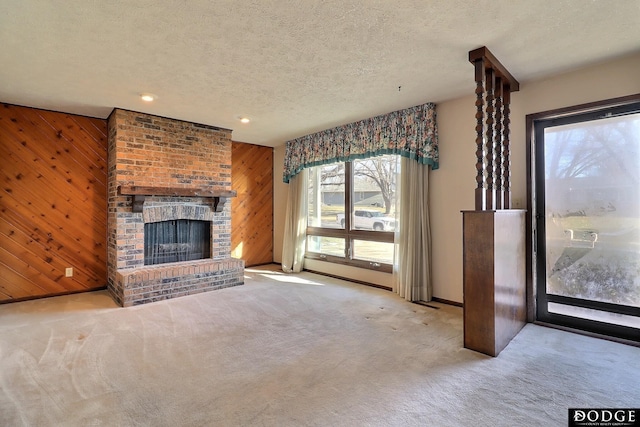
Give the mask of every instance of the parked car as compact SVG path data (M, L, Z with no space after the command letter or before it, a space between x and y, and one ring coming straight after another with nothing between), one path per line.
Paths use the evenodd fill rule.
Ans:
M358 229L366 229L378 231L395 231L395 219L384 215L382 212L369 210L355 210L354 214L352 227ZM341 213L336 215L336 222L345 228L345 215Z

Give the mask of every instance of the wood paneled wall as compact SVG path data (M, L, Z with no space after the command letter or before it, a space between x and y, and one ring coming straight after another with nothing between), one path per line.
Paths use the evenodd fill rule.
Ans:
M0 176L2 183L0 194L0 302L4 302L97 289L106 286L106 218L107 132L105 120L10 105L0 103ZM66 268L73 268L73 277L65 277Z
M232 257L244 259L246 267L273 262L273 148L244 143L232 142L232 189L237 192L237 197L232 199L232 240Z

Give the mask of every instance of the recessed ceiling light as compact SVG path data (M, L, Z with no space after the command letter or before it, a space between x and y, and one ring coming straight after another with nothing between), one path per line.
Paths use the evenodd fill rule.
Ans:
M141 99L146 102L150 102L154 101L157 97L156 95L148 93L143 93L141 94L140 95Z
M246 117L241 117L240 120L242 123L246 123L245 124L250 122L250 119Z

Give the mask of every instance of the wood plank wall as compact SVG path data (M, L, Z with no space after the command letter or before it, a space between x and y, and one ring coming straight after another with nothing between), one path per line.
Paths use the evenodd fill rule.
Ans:
M232 189L237 191L237 197L232 198L232 231L231 240L233 257L243 259L246 266L254 266L273 262L273 148L244 143L232 142Z
M91 290L106 286L106 228L107 128L105 120L10 105L0 103L0 177L2 184L0 191L0 302L4 302ZM65 277L65 268L73 268L73 277Z

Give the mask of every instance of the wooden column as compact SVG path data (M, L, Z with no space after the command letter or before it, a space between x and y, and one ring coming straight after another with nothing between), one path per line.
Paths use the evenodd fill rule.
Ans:
M483 157L484 149L484 135L483 131L484 127L484 118L485 67L481 60L474 63L475 68L476 94L476 147L476 166L477 172L476 176L475 203L476 209L480 210L484 208L485 204L485 195L484 190L485 186L484 175L484 161Z
M485 46L469 52L469 60L474 65L476 86L476 168L475 211L463 211L464 303L464 347L496 357L524 325L526 317L525 248L525 210L510 210L511 200L509 136L510 115L510 92L519 90L519 84Z
M502 167L504 180L503 181L503 208L511 208L511 200L510 169L510 150L509 146L510 124L510 94L511 92L508 85L507 85L503 94L503 125L502 130L503 134L502 139L503 156L502 154L503 165Z
M503 157L502 123L503 117L503 90L502 79L497 78L494 92L495 96L495 129L494 133L495 173L495 209L502 209L504 205L504 199L503 188L504 184Z
M485 159L485 171L484 173L486 177L485 196L486 203L484 209L495 209L494 199L494 151L495 147L494 128L494 96L495 74L492 68L485 69L486 81L486 97L485 120L485 138L484 143Z

